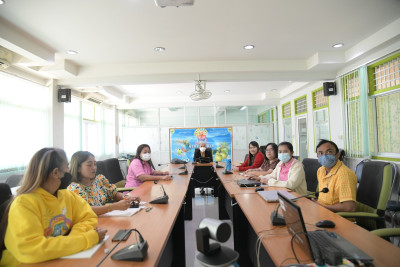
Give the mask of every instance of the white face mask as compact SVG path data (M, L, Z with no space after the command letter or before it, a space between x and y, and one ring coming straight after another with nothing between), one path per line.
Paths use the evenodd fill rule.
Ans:
M151 158L151 154L150 153L146 153L141 155L141 159L144 161L149 161Z
M207 147L200 147L200 151L203 152L205 152L206 148Z

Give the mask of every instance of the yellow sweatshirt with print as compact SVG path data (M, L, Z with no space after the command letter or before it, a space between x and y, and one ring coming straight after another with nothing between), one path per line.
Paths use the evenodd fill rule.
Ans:
M57 196L52 195L42 188L38 188L34 192L20 195L14 199L11 205L9 213L8 225L5 237L5 245L7 249L3 251L0 266L13 266L19 263L33 263L46 261L75 253L93 247L99 240L96 230L98 218L86 201L79 196L67 190L58 190Z

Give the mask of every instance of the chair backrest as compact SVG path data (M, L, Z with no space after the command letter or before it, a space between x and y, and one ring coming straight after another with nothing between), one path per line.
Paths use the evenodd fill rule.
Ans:
M245 162L248 156L248 154L245 154L245 156L243 162Z
M11 187L15 187L19 185L23 177L23 174L17 174L9 176L6 180L6 184L8 184L10 188Z
M318 161L318 159L310 158L304 158L302 161L304 168L307 186L307 190L311 192L316 192L317 190L318 181L317 176L317 172L321 165Z
M124 176L123 175L120 167L119 160L116 158L112 158L104 160L104 162L107 174L106 178L112 183L114 184L122 180L124 180Z
M355 172L355 173L357 177L358 183L360 183L362 175L363 167L365 162L368 162L372 160L369 159L365 159L361 161L356 165Z
M383 216L385 210L390 196L392 184L393 175L392 174L392 166L390 163L381 161L365 161L363 165L361 178L360 183L357 190L357 202L364 204L375 210L377 214Z
M109 175L108 175L105 165L104 161L98 161L96 162L97 166L96 176L100 174L104 175L107 179Z
M266 158L266 146L260 146L260 152L262 152L262 155L263 153L265 160Z

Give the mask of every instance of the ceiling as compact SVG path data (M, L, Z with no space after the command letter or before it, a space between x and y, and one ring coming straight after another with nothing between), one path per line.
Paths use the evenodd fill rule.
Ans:
M11 66L8 71L23 70L46 79L56 79L58 84L87 96L94 95L119 108L134 108L164 106L201 105L277 105L280 99L294 91L317 82L335 79L339 70L369 57L379 49L387 47L400 40L400 0L334 0L280 0L198 0L190 7L172 7L158 8L152 0L37 0L6 0L6 4L0 5L0 46L12 52ZM214 93L210 99L197 102L190 100L188 96L194 89L194 80L206 80L206 88ZM154 47L165 47L165 52L155 52ZM251 51L242 48L249 44L256 46ZM67 55L66 50L78 51L77 55ZM332 48L335 43L344 43L342 48Z

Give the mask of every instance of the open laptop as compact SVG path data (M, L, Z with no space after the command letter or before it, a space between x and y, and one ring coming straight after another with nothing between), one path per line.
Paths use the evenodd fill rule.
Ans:
M240 179L238 181L237 179L237 184L241 187L259 187L261 184L261 182L256 180Z
M300 207L294 203L282 194L278 193L280 205L287 225L288 231L294 238L295 241L309 257L315 259L318 257L323 257L328 264L335 265L334 258L341 260L343 258L355 261L360 261L366 263L370 263L374 260L368 255L347 240L336 233L323 230L313 231L307 232L304 222ZM324 242L328 242L328 247L319 240L316 240L315 235L324 237Z
M280 193L289 199L291 199L291 200L296 198L297 197L284 190L267 190L265 191L261 191L257 192L260 196L264 198L265 201L270 202L279 202L278 193Z

